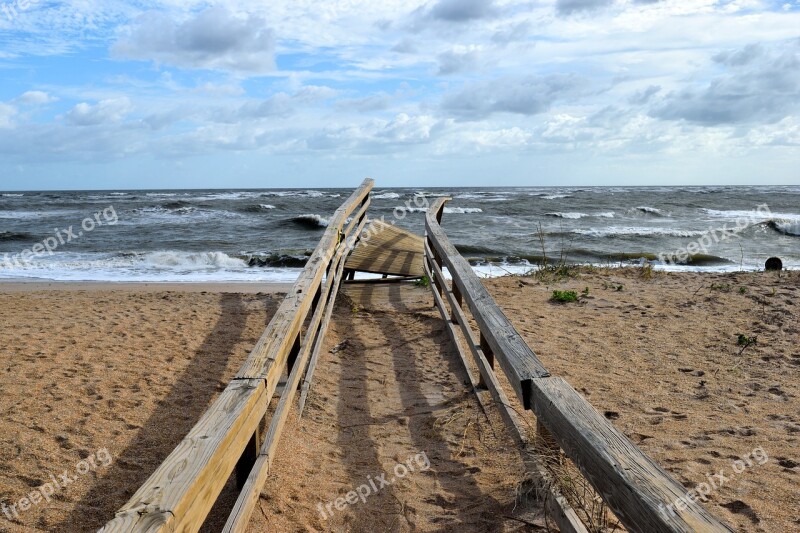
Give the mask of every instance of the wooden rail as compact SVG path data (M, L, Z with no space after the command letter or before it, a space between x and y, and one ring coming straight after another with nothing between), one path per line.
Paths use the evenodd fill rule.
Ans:
M494 376L494 360L498 363L525 409L534 411L539 429L537 446L559 446L575 464L627 529L636 532L710 532L733 531L696 502L687 501L686 489L632 443L563 379L551 376L489 294L468 263L450 242L440 224L446 198L439 198L431 205L426 215L426 237L425 264L435 290L436 302L443 316L450 316L464 328L465 337L472 345L473 357L481 375L481 383L489 387L501 408L505 402L494 389L500 387ZM480 330L480 343L476 348L461 308L464 301ZM568 516L555 517L559 524L575 529L569 509L562 506L558 507L547 506L551 514L566 511ZM442 275L445 266L452 277L452 287L448 287ZM446 295L452 310L447 315L441 295ZM674 503L683 498L678 506Z
M250 517L254 493L256 500L261 487L257 483L268 468L292 399L312 346L317 353L342 276L343 261L364 225L373 180L367 178L333 215L323 236L302 272L236 376L183 440L132 497L100 531L107 532L158 532L199 530L234 469L248 477L227 528L240 531ZM262 449L259 429L284 369L290 375L283 394L288 399L279 402ZM308 330L304 335L302 328L310 312L312 316ZM346 221L358 209L351 222Z

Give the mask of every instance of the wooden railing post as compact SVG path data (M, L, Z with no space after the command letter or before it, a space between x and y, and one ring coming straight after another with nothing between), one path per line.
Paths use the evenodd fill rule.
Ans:
M247 479L251 470L255 464L258 457L262 442L261 423L257 428L255 432L251 437L235 467L237 489L241 490Z
M288 355L287 362L286 370L287 374L291 372L292 368L293 368L298 355L300 351L301 343L301 337L299 332Z
M489 364L489 365L494 371L495 363L494 353L487 340L483 333L481 331L479 346ZM482 375L481 374L478 386L481 388L487 388L487 385Z
M451 290L459 308L463 308L463 298L457 286L454 283ZM451 322L454 324L458 324L458 314L451 306Z

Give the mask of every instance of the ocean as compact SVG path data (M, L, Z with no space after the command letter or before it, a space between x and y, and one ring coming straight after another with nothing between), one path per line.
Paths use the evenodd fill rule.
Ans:
M762 269L767 257L778 256L786 268L800 269L800 186L757 186L747 187L405 188L374 190L369 214L420 234L424 233L424 209L435 196L450 196L442 223L452 241L481 275L492 276L526 272L547 258L552 263L563 259L571 263L606 265L639 265L647 259L657 268L672 270L736 271ZM350 193L352 189L270 189L266 190L225 190L26 192L0 193L0 280L120 281L179 282L208 281L292 282L322 234L328 218Z

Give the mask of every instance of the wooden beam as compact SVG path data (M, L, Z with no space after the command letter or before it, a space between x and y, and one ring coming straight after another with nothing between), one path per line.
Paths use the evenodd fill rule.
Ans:
M494 353L525 409L530 409L530 384L532 379L550 375L533 351L524 341L515 328L499 308L468 263L450 242L437 220L440 216L447 198L438 198L426 213L426 230L429 244L436 260L440 260L450 271L454 284L463 297L493 353Z

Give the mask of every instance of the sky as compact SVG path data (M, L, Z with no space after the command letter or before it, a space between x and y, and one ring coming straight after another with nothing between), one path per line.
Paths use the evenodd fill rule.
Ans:
M0 0L0 190L71 189L351 187L372 176L381 187L454 186L800 184L800 0L316 0L249 0L232 2L80 0L68 2L37 0Z

